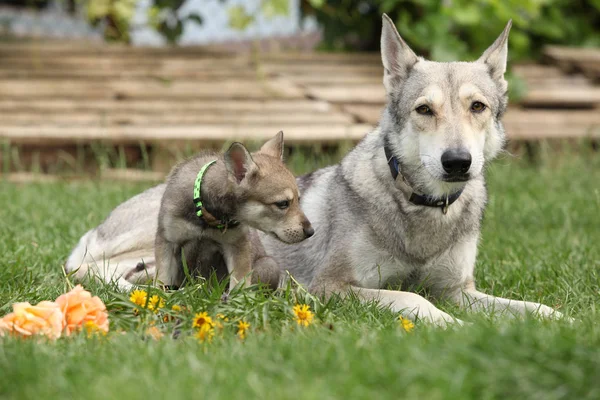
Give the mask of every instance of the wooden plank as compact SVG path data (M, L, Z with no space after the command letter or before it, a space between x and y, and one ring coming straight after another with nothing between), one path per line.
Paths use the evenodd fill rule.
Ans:
M359 140L372 128L368 125L358 124L353 125L339 124L335 125L329 124L308 126L304 125L213 125L206 124L190 126L148 126L76 127L69 126L59 127L50 125L28 126L20 126L0 125L0 138L8 139L13 144L35 144L41 146L58 146L68 143L86 143L94 141L109 141L113 144L134 144L142 141L151 143L164 141L170 143L182 141L207 142L222 142L234 140L266 140L279 130L283 130L287 143L331 143L347 140Z
M183 79L187 81L194 80L228 80L232 79L237 80L255 80L260 79L257 71L247 66L216 69L176 70L161 72L154 68L149 68L143 67L132 69L96 69L88 68L84 69L74 68L47 68L43 67L27 68L16 68L0 64L0 80L9 79L30 80L51 79L55 80L74 79L83 79L93 81L148 79L149 78L157 81L168 82L172 80Z
M600 103L600 87L585 86L583 87L558 87L538 88L534 87L529 89L525 97L520 103L525 106L536 107L551 107L582 108L592 108Z
M164 180L165 174L161 172L147 171L127 168L125 169L117 169L111 168L109 169L102 169L100 172L100 179L105 180L113 181L136 182L158 182Z
M511 67L511 71L516 75L524 79L555 78L563 76L563 72L555 66L551 66L536 64L517 64L512 66Z
M382 83L378 84L367 84L354 86L340 85L323 86L309 85L306 90L309 95L315 98L335 103L356 103L379 104L384 104L386 99L385 90Z
M323 101L300 99L216 99L204 100L200 99L138 100L89 100L83 101L71 99L12 99L0 98L0 110L7 112L34 112L42 114L72 112L114 112L119 111L124 112L149 114L160 113L176 113L189 112L223 114L258 112L286 113L305 112L324 113L329 112L334 108L328 103Z
M60 180L58 176L44 174L24 172L14 172L7 174L0 174L0 181L4 180L5 181L10 183L19 184L44 183L55 183Z
M343 111L352 115L356 118L355 119L361 123L365 123L375 125L378 123L381 117L381 113L383 112L384 106L380 104L343 104L342 109Z
M109 57L63 57L43 58L31 56L27 57L0 58L0 64L3 68L24 69L57 69L106 70L115 70L136 69L140 68L149 69L155 69L157 74L172 71L222 70L235 67L242 68L251 66L249 59L245 57L236 57L220 59L198 59L172 58L156 59L152 58L130 59L118 57L113 58Z
M564 60L574 62L591 62L600 63L600 49L596 48L581 48L558 46L554 46L550 45L545 47L543 51L545 55L555 60Z
M305 65L267 62L261 66L262 70L269 74L311 75L324 74L336 75L337 74L359 74L383 77L383 69L382 65L355 65L350 63L346 64L335 64L331 65L327 64L309 64Z
M580 111L558 110L517 110L513 109L508 112L503 121L508 137L513 140L569 139L572 138L600 138L600 110Z
M232 56L231 51L213 46L209 47L205 46L154 47L144 46L131 46L115 43L107 43L99 41L71 40L39 40L29 41L21 39L15 41L0 41L0 56L13 56L32 55L54 57L66 57L70 56L89 57L107 56L130 57L179 57L202 58L224 58Z
M229 80L216 82L189 82L177 81L162 83L155 80L111 81L105 83L67 80L28 80L24 81L10 80L0 80L0 93L7 97L20 98L90 98L103 99L120 98L141 99L164 98L204 98L213 99L234 98L255 99L278 98L304 98L304 93L288 81L269 79L271 80L259 81Z
M365 74L345 73L338 74L334 73L307 75L309 74L294 74L282 73L281 76L291 80L296 84L308 86L315 85L323 86L340 85L377 85L383 86L383 79L382 75L374 74Z
M106 112L98 111L59 113L47 113L43 114L29 111L5 111L0 108L0 121L6 125L15 125L34 126L38 124L68 126L85 126L96 125L100 126L123 125L180 125L203 124L246 124L250 125L263 124L304 124L308 125L329 123L334 124L350 124L354 121L351 115L338 112L300 112L293 110L289 112L270 111L264 112L260 111L240 112L233 113L229 112L218 113L202 112L198 113L185 110L176 110L166 113L155 113L143 112L137 113L118 111Z

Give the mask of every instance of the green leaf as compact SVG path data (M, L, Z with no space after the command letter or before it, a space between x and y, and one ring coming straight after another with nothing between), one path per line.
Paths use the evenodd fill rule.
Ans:
M236 6L228 8L229 26L234 29L242 31L246 29L254 20L253 16L248 14L243 6L240 5Z
M271 19L277 16L283 16L288 15L288 0L263 0L261 7L261 12L266 18Z

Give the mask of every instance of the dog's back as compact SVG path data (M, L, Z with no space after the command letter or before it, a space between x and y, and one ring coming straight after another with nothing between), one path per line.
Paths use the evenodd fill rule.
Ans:
M121 286L127 287L131 285L123 277L135 270L142 259L147 265L154 265L154 243L160 204L166 185L160 184L133 197L115 208L99 226L87 232L72 251L65 265L66 273L75 273L75 277L80 280L89 275L97 275L105 281L115 281Z

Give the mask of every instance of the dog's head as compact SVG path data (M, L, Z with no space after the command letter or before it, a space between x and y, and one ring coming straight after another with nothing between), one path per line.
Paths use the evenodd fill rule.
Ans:
M388 103L381 124L381 128L392 151L398 159L404 174L413 185L431 193L448 193L481 174L484 164L495 157L504 145L504 132L500 119L507 106L507 83L504 78L507 60L507 41L511 23L510 21L502 33L477 61L443 63L428 61L416 55L401 38L391 20L384 14L381 41L382 58L384 69L384 85L387 93Z
M238 219L252 227L274 236L281 241L288 243L294 243L299 242L313 235L314 231L309 221L301 209L299 201L299 191L294 176L283 163L283 132L279 132L276 136L265 143L258 152L251 155L241 143L234 143L224 155L225 164L231 178L236 186L236 197L241 200L237 215Z

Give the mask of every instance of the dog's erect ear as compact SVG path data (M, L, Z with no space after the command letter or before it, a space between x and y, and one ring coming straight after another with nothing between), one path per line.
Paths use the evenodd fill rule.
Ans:
M396 77L403 79L407 78L410 69L420 60L400 36L391 19L385 14L383 14L382 21L381 48L381 52L384 69L384 83L388 92L390 91L389 82L389 78Z
M284 147L283 132L282 130L269 140L260 148L259 152L279 159L283 160Z
M227 170L235 179L237 183L240 183L243 179L257 168L257 167L247 149L241 143L235 142L230 147L224 154L224 159Z
M487 65L491 75L494 80L502 81L507 65L508 43L508 37L512 24L512 20L509 20L504 30L496 40L483 54L478 61Z

